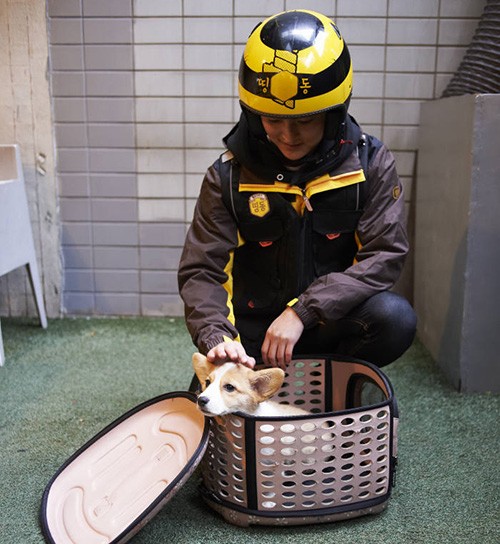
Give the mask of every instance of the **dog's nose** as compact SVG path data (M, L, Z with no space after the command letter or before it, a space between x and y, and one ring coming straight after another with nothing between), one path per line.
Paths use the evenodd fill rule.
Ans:
M205 396L199 396L197 400L197 402L200 407L204 407L209 402L209 398Z

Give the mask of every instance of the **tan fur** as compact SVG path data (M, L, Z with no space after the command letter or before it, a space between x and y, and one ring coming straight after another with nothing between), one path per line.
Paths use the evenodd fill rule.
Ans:
M279 415L306 414L304 410L293 406L280 404L269 400L282 386L285 375L284 370L277 368L269 368L255 371L241 364L230 364L220 378L219 388L216 392L219 397L219 404L223 405L224 413L242 412L249 414L270 415ZM223 369L221 365L216 365L208 362L205 356L195 352L192 359L193 367L204 392L208 384L214 383L217 378L216 371L220 374ZM209 410L201 408L207 415L211 415ZM199 407L204 397L200 394ZM226 391L228 385L234 390Z

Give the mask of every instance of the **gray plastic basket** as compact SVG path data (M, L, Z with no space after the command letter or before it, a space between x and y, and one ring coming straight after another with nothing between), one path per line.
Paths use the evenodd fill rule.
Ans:
M206 502L229 522L240 526L257 525L293 525L333 521L377 513L385 509L394 483L397 454L398 411L392 387L387 377L375 366L359 360L321 356L308 356L294 359L288 368L285 381L278 395L280 402L298 405L312 413L305 416L258 418L236 414L211 419L209 444L201 466L203 480L201 491Z

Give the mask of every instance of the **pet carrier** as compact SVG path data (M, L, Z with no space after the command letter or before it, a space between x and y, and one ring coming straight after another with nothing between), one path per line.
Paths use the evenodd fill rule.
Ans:
M294 359L287 370L287 375L278 396L281 402L298 405L312 413L303 416L259 418L237 414L211 418L209 444L201 464L203 482L200 490L206 502L229 522L240 526L257 525L293 525L332 521L377 513L385 509L394 481L396 467L398 412L392 386L387 378L377 367L362 361L310 356Z

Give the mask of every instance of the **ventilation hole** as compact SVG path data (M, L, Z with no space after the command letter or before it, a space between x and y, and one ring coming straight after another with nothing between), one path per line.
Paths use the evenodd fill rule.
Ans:
M275 449L273 448L265 447L267 448L262 448L260 451L261 454L265 456L271 456L275 454Z
M280 439L280 441L282 444L289 445L293 444L296 440L296 438L292 436L288 435L290 436L285 436Z
M331 506L334 502L334 500L330 498L329 498L322 500L321 503L324 506Z
M388 483L387 482L387 477L381 477L376 480L376 483L380 485Z
M317 448L313 446L306 446L301 449L301 452L305 455L313 455L317 450Z
M270 509L276 507L276 503L272 501L263 501L262 504L263 508Z
M345 503L352 501L353 497L352 495L347 495L343 497L340 500Z
M264 436L259 439L259 442L265 445L274 443L275 439L273 437L269 436Z
M276 494L275 492L267 491L265 492L263 492L262 495L263 497L268 499L273 498L277 495Z
M365 478L370 477L372 473L371 470L367 470L360 473L360 478Z
M273 425L268 424L264 424L260 426L260 431L264 433L269 433L274 432L275 429Z
M225 487L229 487L229 482L227 480L221 479L219 480L219 484Z
M322 491L322 494L327 496L335 493L335 489L333 488L327 488Z
M229 423L233 425L235 427L242 427L243 425L243 423L241 419L232 417L229 422Z
M368 481L361 482L359 485L360 488L366 488L370 486L371 485L371 481L368 480Z
M350 441L342 444L341 447L343 449L350 449L354 446L354 442Z
M285 448L281 449L281 454L284 456L292 456L296 454L298 450L293 448Z
M354 453L352 452L344 454L341 457L342 460L350 460L354 458Z
M296 504L293 502L287 501L283 503L283 507L287 509L290 509L295 508Z
M379 474L384 474L382 473L386 472L387 468L386 466L381 466L383 467L380 467L375 471Z
M386 491L385 487L380 487L375 490L375 494L379 495L385 493Z
M378 452L382 452L386 451L388 446L386 445L388 444L383 444L381 445L380 445L376 448Z
M387 429L389 425L388 422L383 422L377 425L377 430L385 430Z
M305 466L311 466L317 463L315 458L305 458L301 460L301 464Z
M333 433L324 433L321 437L322 440L325 441L331 441L335 439L336 435Z
M294 366L296 368L303 368L305 367L305 363L303 362L296 362Z
M302 506L306 508L311 508L315 506L316 504L316 502L311 500L307 500L302 503Z
M351 485L346 485L341 488L341 492L345 493L353 490L353 486Z
M269 459L260 459L259 462L261 466L268 467L273 467L277 466L278 463L276 461Z
M321 428L326 429L330 429L335 427L335 422L330 420L326 420L321 423Z
M368 427L363 427L360 431L361 434L367 434L373 431L373 427L367 426Z
M341 477L341 481L346 482L352 481L351 480L355 477L351 474L346 474L348 475L344 475Z
M285 398L289 396L289 393L285 391L281 391L277 396L281 398Z
M386 433L384 433L377 436L377 441L383 441L387 440L388 436Z
M360 452L360 456L364 456L363 457L371 454L371 449L367 448L361 451Z
M281 426L280 429L283 433L293 433L295 430L295 426L292 424L285 424Z
M296 482L289 480L291 481L286 481L282 483L282 486L286 488L291 488L296 486Z
M370 467L373 463L371 459L368 459L363 461L358 465L363 468Z
M322 376L322 373L318 371L313 371L309 373L311 374L309 375L314 376Z
M235 473L234 475L233 473L233 479L238 481L241 482L244 480L243 476L239 474Z
M312 490L307 490L303 492L302 495L303 496L307 498L308 497L312 497L316 495L316 492Z
M335 456L331 455L324 458L324 460L325 463L330 463L334 461L335 461Z
M363 491L358 495L359 499L363 499L361 500L368 498L370 495L371 494L367 491Z
M322 403L322 399L311 399L310 402L312 404L320 404Z
M227 498L228 496L229 498L229 493L225 490L224 489L220 489L219 491L219 495L220 495Z
M360 419L361 422L366 423L372 420L372 415L369 414L365 414L361 416Z
M310 487L316 485L316 481L314 480L306 480L302 482L302 485L305 487Z
M311 432L315 430L316 426L314 422L306 422L300 427L303 432Z
M331 452L334 451L335 447L335 444L331 443L333 444L327 444L321 447L321 451L325 453Z
M285 491L282 493L282 497L286 499L294 498L296 497L296 493L292 491Z
M260 472L260 475L264 477L271 478L275 475L273 471L267 470L265 470Z
M283 465L286 466L294 466L296 463L297 462L293 459L284 459L282 462Z
M383 419L387 417L387 411L379 411L377 414L377 418L379 419Z
M242 486L238 485L234 484L236 485L233 485L233 489L236 491L241 493L244 492L244 488Z
M341 470L346 471L352 470L354 467L355 466L351 463L346 463L348 464L344 464L341 468Z
M263 487L271 489L274 488L275 483L269 480L266 480L261 483L261 484Z
M294 374L295 377L300 378L304 377L305 376L305 372L303 371L296 371Z
M218 473L222 476L228 476L228 474L227 470L223 468L219 468L218 471Z
M297 473L295 471L291 470L286 470L282 472L282 476L286 478L287 476L288 478L296 476Z
M322 473L325 474L330 474L334 472L335 471L335 467L330 466L322 469Z
M320 367L322 363L317 361L313 361L315 362L311 362L310 365L312 367Z
M294 386L297 387L303 387L305 384L306 383L302 380L297 380L294 382Z
M311 476L315 474L316 472L316 470L314 469L307 469L302 471L302 475L307 476Z
M356 434L354 430L348 430L341 433L341 435L342 437L347 438L351 437Z
M239 431L232 431L231 434L233 436L238 439L244 438L243 437L243 436L241 432Z
M341 420L341 425L345 427L349 426L354 424L354 419L352 418L343 418L345 419Z
M383 463L387 461L387 456L385 455L383 455L379 457L378 456L377 461L379 463Z
M317 437L314 435L308 434L310 435L305 435L301 437L301 441L306 444L310 444L317 440Z

